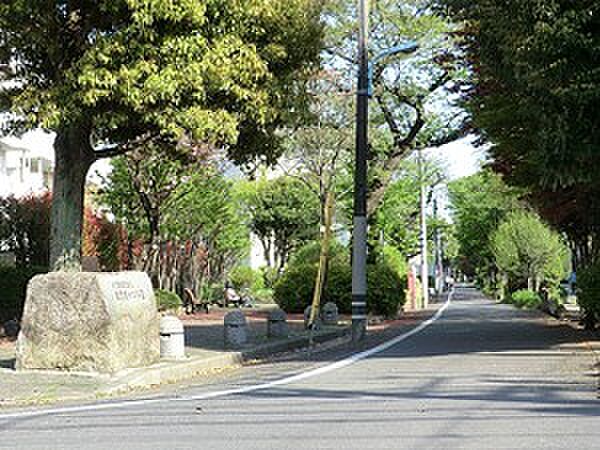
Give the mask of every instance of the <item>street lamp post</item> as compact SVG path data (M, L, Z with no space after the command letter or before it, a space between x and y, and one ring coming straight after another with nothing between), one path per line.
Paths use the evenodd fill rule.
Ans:
M413 42L391 48L374 58L372 64L369 64L368 51L368 0L358 0L359 24L358 56L359 62L357 98L356 127L356 151L354 197L352 276L352 339L355 344L364 339L366 331L367 293L367 273L366 269L367 257L367 170L368 148L368 100L371 93L372 76L375 64L381 60L399 53L411 53L417 49L417 44Z
M359 61L356 120L356 147L354 199L353 236L352 280L352 340L356 343L363 340L366 332L366 306L367 284L366 264L367 260L367 162L368 150L368 126L369 70L367 45L368 41L368 0L359 0L359 31L358 54Z

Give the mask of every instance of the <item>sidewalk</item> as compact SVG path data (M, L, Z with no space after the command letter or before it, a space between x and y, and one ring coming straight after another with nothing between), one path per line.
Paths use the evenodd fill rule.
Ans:
M149 389L235 368L247 360L259 358L308 346L308 332L304 330L302 314L288 316L290 334L288 338L272 339L267 338L267 309L243 310L248 319L249 343L241 350L229 350L224 347L223 317L227 310L219 310L206 314L197 314L193 316L182 316L185 328L186 360L162 361L149 367L128 369L112 375L57 371L14 371L15 342L7 339L0 339L0 408L47 404L61 402L92 400L125 394L135 390ZM348 336L348 320L341 320L338 326L328 326L315 333L314 340L316 344Z

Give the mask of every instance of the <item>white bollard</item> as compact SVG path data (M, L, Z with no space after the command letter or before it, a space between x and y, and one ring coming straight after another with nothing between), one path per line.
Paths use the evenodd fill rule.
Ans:
M162 317L160 321L160 355L161 359L180 359L185 358L185 351L184 328L180 319L174 316L167 316Z

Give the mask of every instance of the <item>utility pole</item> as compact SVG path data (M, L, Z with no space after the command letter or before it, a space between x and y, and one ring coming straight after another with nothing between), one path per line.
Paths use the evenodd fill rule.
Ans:
M443 256L442 239L438 220L438 200L435 196L433 200L433 204L434 218L436 219L435 240L435 283L436 294L440 295L444 291L445 277L443 263Z
M427 197L424 163L421 149L418 153L418 158L420 185L420 215L421 235L420 239L421 247L421 277L423 297L423 308L427 308L429 303L429 279L428 256L427 227L427 213L426 215Z
M367 257L367 170L368 136L368 96L369 92L368 61L368 0L358 0L359 24L358 54L359 66L357 94L356 131L356 152L354 198L352 278L352 342L357 343L364 339L366 332L366 321L367 273L366 267Z

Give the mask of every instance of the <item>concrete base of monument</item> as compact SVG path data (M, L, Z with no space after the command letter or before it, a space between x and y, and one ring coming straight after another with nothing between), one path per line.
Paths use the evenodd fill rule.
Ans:
M144 272L99 273L85 272L73 273L65 272L55 272L34 277L29 283L16 353L16 370L39 369L57 369L84 372L114 373L127 368L148 366L159 361L160 352L159 331L159 318L153 291L149 278Z

